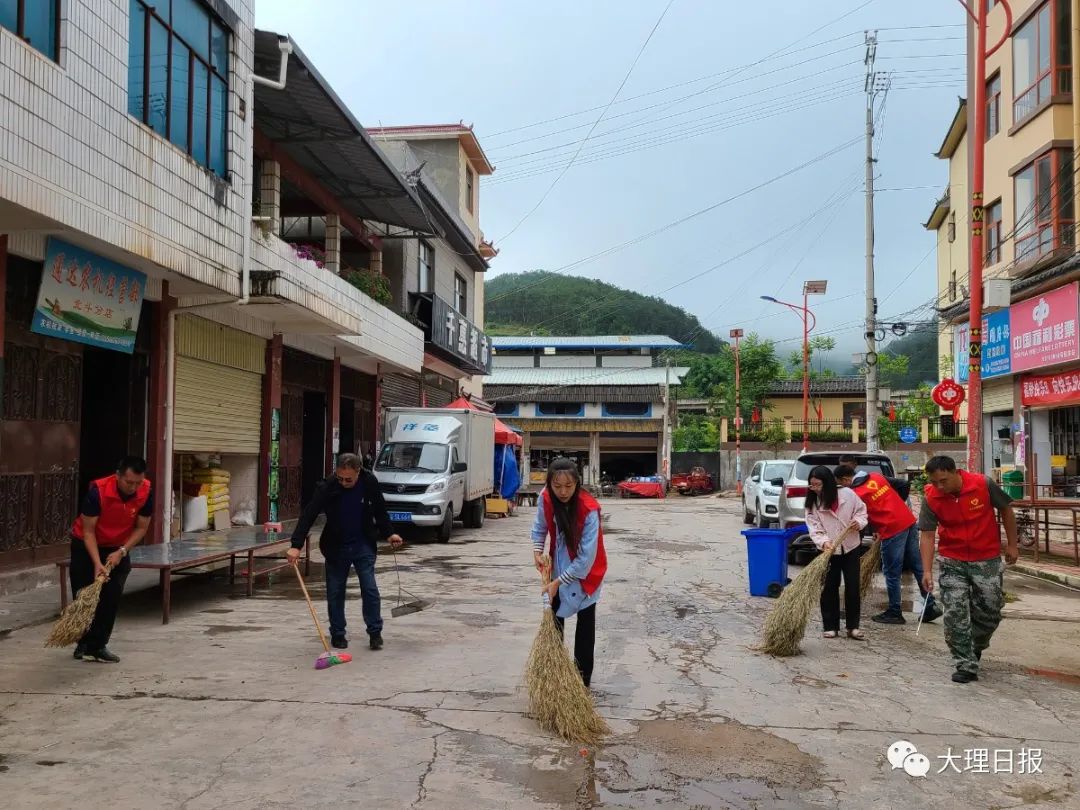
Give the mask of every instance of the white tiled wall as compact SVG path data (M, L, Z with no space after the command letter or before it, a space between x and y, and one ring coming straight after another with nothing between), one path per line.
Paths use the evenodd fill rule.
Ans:
M231 182L223 182L127 113L127 87L129 0L64 0L62 7L60 61L54 63L6 30L0 30L0 197L71 229L143 257L180 274L229 293L238 294L242 218L239 213L250 151L245 123L239 118L240 98L251 69L253 8L249 0L221 0L241 18L232 40L229 131ZM214 201L223 192L223 206Z

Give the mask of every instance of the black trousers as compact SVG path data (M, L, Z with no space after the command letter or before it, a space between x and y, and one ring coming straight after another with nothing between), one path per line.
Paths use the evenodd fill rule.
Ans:
M96 651L106 646L110 640L125 583L131 569L130 557L124 556L120 563L111 571L109 580L104 584L93 622L79 644L89 651ZM82 540L72 539L71 547L70 580L73 598L77 595L79 590L93 583L94 579L94 564ZM103 562L117 548L99 548L100 556Z
M844 582L846 625L848 630L858 629L860 625L860 555L857 548L847 553L834 555L831 559L820 601L824 631L839 631L839 589L842 576Z
M574 650L574 658L586 688L590 685L594 664L596 603L576 613L576 624ZM551 607L556 625L561 636L563 636L565 620L558 617L557 612L561 601L557 593Z

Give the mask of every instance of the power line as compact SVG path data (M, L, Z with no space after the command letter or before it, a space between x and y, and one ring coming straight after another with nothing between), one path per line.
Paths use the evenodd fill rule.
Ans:
M571 160L554 180L538 201L518 222L508 233L501 237L499 241L503 242L519 229L522 224L534 213L538 210L562 178L571 167L595 129L600 123L625 86L637 64L675 0L668 0L667 4L656 21L612 97L581 142L577 152Z
M804 104L776 108L751 117L730 122L713 124L700 127L669 137L655 137L632 144L620 146L588 154L587 159L579 159L576 165L586 165L608 159L638 152L660 146L666 146L712 133L723 131L747 124L766 120L846 98L856 92L857 88L846 91L839 91L819 99L813 99ZM504 177L503 182L512 182L556 171L561 164L557 159L551 163L530 167L525 167L517 173Z
M689 214L653 230L553 270L543 279L509 293L488 299L490 303L546 282L567 270L574 269L592 261L615 253L621 250L644 241L728 204L755 191L759 190L844 151L862 139L857 137L842 143L802 163L752 187Z

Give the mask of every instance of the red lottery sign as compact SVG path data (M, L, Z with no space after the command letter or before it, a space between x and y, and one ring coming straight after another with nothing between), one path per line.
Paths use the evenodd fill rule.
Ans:
M943 380L932 390L931 395L934 402L943 409L956 410L965 399L964 388L953 380L949 378Z

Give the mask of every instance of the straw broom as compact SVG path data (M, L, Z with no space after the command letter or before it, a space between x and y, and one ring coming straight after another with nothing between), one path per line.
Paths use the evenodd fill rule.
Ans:
M860 596L861 602L865 600L872 584L876 573L881 570L881 538L876 536L868 550L864 553L860 562Z
M555 618L545 595L543 617L526 664L525 679L529 697L529 713L543 729L554 733L571 743L595 745L602 736L610 732L606 723L596 712L591 696L566 648L555 623ZM545 586L550 583L550 560L545 554L542 581Z
M76 643L85 635L93 621L99 601L102 589L112 568L111 564L105 564L105 574L100 575L89 585L82 588L74 599L64 610L52 629L45 643L45 647L65 647Z
M774 656L783 657L793 656L799 652L799 644L804 636L810 615L820 597L824 584L832 554L837 554L844 534L835 543L832 553L818 555L788 587L784 588L776 605L766 618L763 628L761 645L755 648ZM860 586L862 586L865 569L860 568Z

